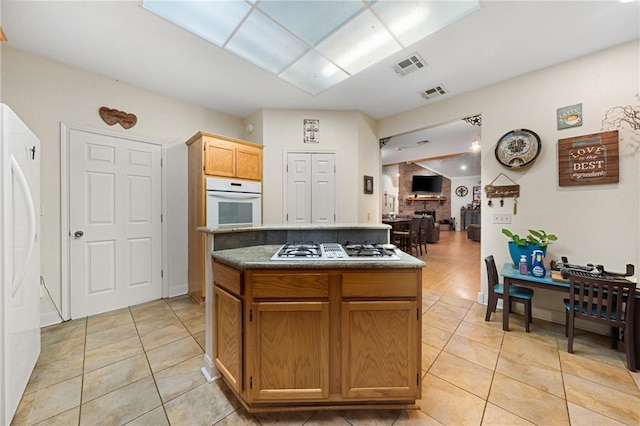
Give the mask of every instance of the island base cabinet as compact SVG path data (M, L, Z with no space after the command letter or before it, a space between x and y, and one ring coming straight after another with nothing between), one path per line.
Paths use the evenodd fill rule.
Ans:
M417 359L417 335L420 316L415 301L351 301L342 303L342 396L347 399L355 398L359 399L370 398L374 399L395 398L421 398L418 393L420 377Z
M263 302L253 303L250 315L250 325L254 345L251 351L247 351L248 361L253 368L248 369L249 382L248 401L289 401L326 399L329 395L329 302L311 302Z
M241 393L242 379L242 301L219 287L215 287L214 310L216 314L215 323L214 363L218 369L225 378L230 386L237 392Z
M253 413L310 409L406 409L417 408L415 401L421 397L421 269L381 268L377 269L335 268L292 268L246 269L236 268L216 261L213 266L214 276L214 361L224 379L247 411Z

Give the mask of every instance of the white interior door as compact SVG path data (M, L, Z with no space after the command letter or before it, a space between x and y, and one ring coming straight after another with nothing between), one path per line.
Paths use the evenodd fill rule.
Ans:
M287 198L286 223L311 223L311 158L309 154L305 153L289 153L287 157Z
M335 153L289 153L287 154L286 217L286 223L335 223L336 218L335 209Z
M312 223L335 223L335 154L315 153L311 155L312 172L311 211Z
M70 130L69 137L69 268L71 318L78 318L160 298L162 294L161 191L161 146L122 138L79 130Z

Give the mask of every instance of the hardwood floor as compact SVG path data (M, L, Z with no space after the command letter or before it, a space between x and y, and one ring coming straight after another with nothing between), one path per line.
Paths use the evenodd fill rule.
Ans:
M481 278L480 272L483 265L480 258L480 243L468 239L465 231L458 232L454 231L440 231L440 240L436 243L427 245L428 253L418 257L428 264L423 272L423 289L443 295L455 297L472 301L477 301Z

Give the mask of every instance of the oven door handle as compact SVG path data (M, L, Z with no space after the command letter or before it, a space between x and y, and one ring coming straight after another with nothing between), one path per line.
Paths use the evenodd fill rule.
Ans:
M244 193L222 192L218 192L208 191L207 195L210 197L222 198L223 199L244 200L259 199L261 194Z

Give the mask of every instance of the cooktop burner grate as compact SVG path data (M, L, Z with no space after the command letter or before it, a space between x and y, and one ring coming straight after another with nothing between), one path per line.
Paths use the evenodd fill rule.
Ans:
M277 256L281 258L293 258L297 257L312 258L317 258L322 255L320 245L319 243L310 242L304 243L292 243L284 244L278 252Z
M294 242L284 244L271 258L271 260L335 260L333 261L342 260L346 261L353 260L398 260L400 259L393 250L388 249L379 244L373 244L365 242L347 243L343 244L335 243L316 243L312 242L300 243Z
M377 244L373 244L366 242L348 242L344 244L345 250L349 256L356 257L382 257L380 258L396 256L394 250L388 250Z

